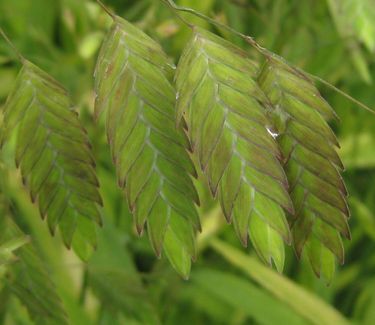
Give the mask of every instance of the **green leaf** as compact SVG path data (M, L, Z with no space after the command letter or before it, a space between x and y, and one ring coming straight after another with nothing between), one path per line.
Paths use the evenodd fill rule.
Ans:
M329 325L333 324L342 325L347 325L351 324L347 319L327 303L311 293L304 288L297 285L287 278L265 267L255 259L242 253L242 252L218 240L212 241L212 247L229 262L231 263L268 291L280 301L286 304L307 321L302 324L309 323L320 325Z
M1 140L2 145L14 132L16 136L15 163L20 167L23 183L28 187L32 201L38 201L41 217L46 217L49 229L53 235L58 226L65 245L73 248L82 259L87 259L96 245L96 230L95 223L101 224L101 217L98 207L102 202L98 189L99 184L94 170L95 164L87 136L77 117L77 113L73 111L68 95L61 85L50 76L30 62L25 60L17 79L16 84L6 103L4 110L4 127Z
M225 272L209 269L201 269L194 273L192 277L192 283L196 284L204 289L213 296L221 299L237 310L243 311L249 318L256 320L260 324L270 325L279 324L293 324L298 325L306 323L306 319L297 314L294 310L268 293L254 285L254 283L242 277ZM272 306L272 312L270 312L270 306Z
M330 11L339 34L346 43L347 51L351 59L354 66L364 81L369 84L372 83L372 78L370 69L360 43L363 43L372 53L375 49L375 26L374 22L375 16L375 8L372 0L363 0L359 1L355 0L327 0Z
M146 284L143 282L143 275L137 269L133 254L127 246L129 238L126 237L122 228L108 223L98 235L98 248L93 255L87 266L87 292L86 296L89 300L91 288L95 295L100 301L101 308L100 313L107 312L111 314L116 319L123 316L127 318L126 324L131 323L129 319L137 320L139 324L160 324L158 311ZM110 324L123 324L119 320Z
M0 267L5 264L8 264L12 262L16 261L17 257L14 254L14 252L24 245L28 243L29 243L30 239L29 237L24 235L20 235L20 236L12 238L4 242L0 241Z
M368 50L373 52L375 49L375 25L374 21L375 17L375 9L372 0L363 0L359 1L353 0L343 0L340 2L336 0L327 0L333 17L340 33L343 38L349 39L354 36L364 44L368 49Z
M36 324L51 324L59 325L68 324L68 319L60 298L46 268L44 261L41 259L36 247L31 243L29 237L24 235L15 223L7 215L1 215L1 222L0 243L0 257L4 251L4 247L8 252L12 251L15 257L12 263L7 265L7 272L6 283L11 291L21 302L27 309L31 317Z
M89 268L88 273L90 287L100 299L104 307L108 309L111 313L115 314L115 312L120 311L126 315L139 320L140 324L160 324L152 305L147 290L143 287L142 283L134 274L128 273L122 270L103 267L99 268Z
M3 169L0 165L0 268L5 265L15 262L17 259L16 255L16 251L26 244L30 242L30 237L24 234L20 233L9 235L8 233L8 229L10 210L9 203L3 193Z
M118 182L125 192L130 209L133 214L138 233L141 234L146 223L152 246L157 256L160 256L163 247L173 266L183 277L187 277L190 269L190 259L195 257L194 229L200 230L200 222L194 203L199 204L199 199L189 174L196 175L195 168L186 150L190 148L190 144L182 129L175 127L175 115L174 106L176 94L169 80L173 72L173 68L166 55L158 44L144 33L121 18L115 17L111 29L104 42L98 58L95 74L95 87L97 96L95 106L96 117L106 110L106 129L113 160L116 166Z
M307 247L307 254L314 271L319 277L322 272L328 283L332 279L334 268L334 254L341 264L344 260L343 247L339 233L350 239L350 233L347 221L349 214L346 198L347 192L340 174L343 166L335 148L339 146L336 137L325 120L335 117L333 110L321 96L311 81L300 72L277 60L269 59L263 67L259 77L259 84L274 105L271 113L274 123L273 131L276 135L284 158L284 167L290 184L290 193L296 212L296 216L291 216L290 221L293 228L294 245L298 256L302 254L303 248Z
M255 79L257 67L242 50L217 36L199 28L194 28L194 33L179 62L176 77L178 93L177 104L177 121L185 120L193 149L202 170L206 174L213 196L218 195L226 219L232 223L242 243L247 246L248 233L255 248L264 261L270 264L273 258L279 270L282 269L284 257L282 237L288 244L291 239L287 222L283 208L293 214L293 206L287 191L287 179L279 161L280 153L277 144L267 130L268 121L264 105L267 100L263 92L256 83Z

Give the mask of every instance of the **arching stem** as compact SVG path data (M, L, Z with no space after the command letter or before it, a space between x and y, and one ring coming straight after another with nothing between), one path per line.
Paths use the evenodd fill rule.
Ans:
M11 41L6 34L2 28L0 26L0 34L4 39L17 56L21 63L24 63L26 60L22 55L18 49L16 47Z
M96 0L96 1L105 12L106 12L114 21L116 17L114 13L110 12L112 11L108 9L101 0Z
M323 84L334 91L338 93L342 96L354 103L360 107L374 115L375 115L375 111L373 110L369 107L351 96L338 88L331 84L325 80L317 76L308 74L310 77L319 82Z
M181 10L177 8L176 4L171 1L167 0L160 0L168 6L168 8L172 10L179 20L183 23L190 28L194 28L194 25L190 23L184 18L180 15L178 11L182 11Z

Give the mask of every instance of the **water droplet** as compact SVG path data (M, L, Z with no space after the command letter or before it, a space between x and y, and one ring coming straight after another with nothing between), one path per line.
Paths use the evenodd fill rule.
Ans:
M279 133L276 132L267 127L267 130L270 135L275 139L279 136Z

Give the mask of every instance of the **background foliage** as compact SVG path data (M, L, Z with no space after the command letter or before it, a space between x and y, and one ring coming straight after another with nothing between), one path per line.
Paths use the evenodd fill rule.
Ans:
M48 72L67 87L80 113L80 120L88 130L93 149L104 202L104 227L98 233L98 248L86 266L56 238L52 238L20 182L11 154L7 149L1 153L1 170L0 227L4 230L7 215L12 214L19 227L31 237L32 245L20 247L28 260L26 274L50 274L62 303L55 297L49 302L56 312L52 320L62 324L67 316L72 324L294 324L375 324L375 318L375 175L375 119L337 94L322 87L322 93L335 109L342 122L333 125L341 146L340 155L347 169L344 176L350 195L352 241L345 240L346 264L339 267L330 288L314 277L305 260L298 264L290 247L287 251L286 267L283 277L262 265L251 247L246 252L240 246L232 227L227 226L205 189L201 189L203 224L205 230L198 240L199 256L188 283L181 279L171 268L165 258L157 260L145 236L138 240L123 194L116 186L116 176L104 135L104 124L97 128L92 120L94 99L92 77L97 51L111 21L94 1L62 0L58 1L42 0L0 0L0 24L25 56ZM310 73L320 76L367 104L375 106L374 78L375 74L375 8L373 0L305 0L180 0L179 4L192 7L256 38L258 42ZM189 37L189 30L178 22L173 14L157 0L107 0L108 5L159 41L175 63ZM16 282L5 275L6 266L14 259L11 253L0 257L0 324L27 324L32 323L24 306L26 287L8 285ZM12 87L19 66L7 45L0 39L0 103L4 102ZM233 35L211 29L255 55L251 48ZM50 306L41 301L34 307L48 319ZM21 236L7 246L11 250L30 240ZM186 15L188 20L208 29L206 24ZM22 277L25 266L14 263L20 269L13 275ZM15 235L20 234L17 226L7 226ZM41 280L31 279L32 285ZM35 251L41 260L35 258Z

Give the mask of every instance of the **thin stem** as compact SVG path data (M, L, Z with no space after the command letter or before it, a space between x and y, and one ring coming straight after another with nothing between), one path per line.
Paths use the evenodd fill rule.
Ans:
M112 13L104 4L101 0L96 0L96 1L105 12L106 12L114 21L116 17L115 14Z
M226 25L219 22L214 19L207 16L199 12L198 12L191 8L179 6L175 4L173 0L161 0L166 3L172 8L175 10L189 13L216 26L224 29L240 37L244 38L247 36L237 31Z
M295 67L287 61L287 60L273 52L263 47L252 37L244 34L203 14L198 12L191 8L179 6L175 4L173 0L161 0L176 11L186 12L206 21L215 26L223 29L231 33L240 37L246 41L250 45L254 48L261 54L267 58L275 59L284 63L291 67ZM319 77L308 73L305 73L313 79L320 82L338 93L365 110L375 115L375 111L371 109L367 106L339 89L333 85Z
M166 0L162 0L162 2L166 4L182 22L190 28L193 28L194 26L194 25L190 23L185 19L178 13L179 9L177 7L172 1Z
M219 28L221 28L231 33L240 37L254 47L265 56L273 56L270 51L260 46L253 38L238 31L222 23L221 23L214 19L199 12L198 12L191 8L179 6L175 4L173 0L162 0L163 2L168 4L168 6L172 8L176 11L186 12L195 16L210 23L211 24Z
M374 115L375 115L375 111L373 110L369 107L351 96L338 88L331 84L325 80L317 76L309 74L310 77L321 83L330 88L357 105L362 108Z
M0 34L4 39L10 47L16 54L18 58L21 62L22 63L26 60L15 46L8 37L2 28L0 26Z

